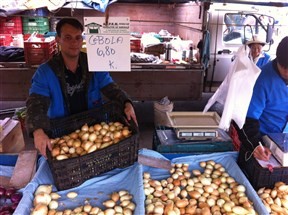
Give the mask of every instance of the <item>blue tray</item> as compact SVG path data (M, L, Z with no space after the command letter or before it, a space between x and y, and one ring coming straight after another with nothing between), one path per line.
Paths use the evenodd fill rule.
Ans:
M15 166L16 162L17 162L18 156L17 154L0 154L0 165L5 166Z

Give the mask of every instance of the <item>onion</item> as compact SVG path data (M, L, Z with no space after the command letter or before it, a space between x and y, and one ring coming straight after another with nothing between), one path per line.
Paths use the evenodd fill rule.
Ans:
M7 210L8 211L4 211L0 212L0 215L12 215L12 213L11 212Z
M19 203L22 197L22 194L17 192L15 193L13 193L10 198L12 203Z
M5 205L6 206L2 206L0 209L0 213L7 212L9 212L9 214L12 210L13 209L9 206Z
M9 198L10 198L12 194L16 193L16 189L14 188L7 188L5 194L6 197Z
M15 211L18 205L18 202L17 204L16 202L12 204L11 207L12 210Z
M6 189L4 187L0 186L0 198L4 196L6 191Z

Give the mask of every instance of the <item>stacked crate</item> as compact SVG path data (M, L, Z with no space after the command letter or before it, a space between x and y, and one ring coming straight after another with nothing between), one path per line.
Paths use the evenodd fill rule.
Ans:
M47 32L49 32L49 22L48 18L42 17L23 17L22 19L23 29L23 33L26 34L31 34L35 32L36 32L39 34L44 34Z
M13 17L0 17L0 46L8 46L12 45L13 39L16 35L22 35L22 26L21 17L11 16Z
M49 19L45 17L36 17L30 16L28 17L22 17L23 30L24 38L24 46L25 60L28 65L38 65L43 63L51 58L57 51L57 45L55 39L53 40L49 40L44 38L44 34L48 32L50 27L49 23ZM28 38L30 38L31 34L35 34L35 38L32 39L28 41Z
M39 38L39 40L35 41L24 41L24 46L25 60L28 65L38 65L43 63L51 58L57 51L57 44L55 40L55 39L48 41L50 40L46 40L43 38Z

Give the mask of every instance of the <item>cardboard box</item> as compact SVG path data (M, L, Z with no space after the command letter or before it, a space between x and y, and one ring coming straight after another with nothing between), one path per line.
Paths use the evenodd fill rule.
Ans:
M4 120L0 120L0 154L1 152L8 153L16 153L21 151L24 149L25 145L24 139L22 131L20 122L9 118L5 118Z
M36 172L37 160L37 151L35 150L26 150L28 151L23 151L19 153L17 161L12 175L9 182L9 186L15 188L20 189L24 187L31 181L34 176Z
M13 175L3 176L5 175L0 175L0 186L9 187L13 187L17 189L19 189L23 188L31 181L34 176L36 172L37 162L38 157L37 150L28 150L26 151L24 150L19 153L6 153L0 154L0 165L14 167L12 174Z

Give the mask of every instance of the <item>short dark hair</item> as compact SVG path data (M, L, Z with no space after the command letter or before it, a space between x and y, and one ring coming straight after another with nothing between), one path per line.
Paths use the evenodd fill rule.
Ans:
M57 36L61 37L61 30L63 26L63 25L68 24L76 28L77 29L81 30L82 33L84 29L84 28L82 24L81 25L80 21L74 18L63 18L57 23L56 28Z
M283 38L279 44L276 51L276 55L277 61L282 67L287 68L288 68L288 59L287 55L288 51L288 36L287 36Z

